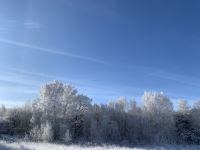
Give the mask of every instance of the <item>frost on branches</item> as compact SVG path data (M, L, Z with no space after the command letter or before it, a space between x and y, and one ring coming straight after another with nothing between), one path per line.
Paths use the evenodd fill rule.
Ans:
M105 143L133 145L138 144L158 144L162 143L167 144L171 143L200 144L200 101L195 102L193 106L189 105L186 100L181 100L177 112L173 108L173 104L167 96L161 92L145 92L141 99L143 104L139 107L134 99L135 98L129 100L123 97L110 101L106 104L100 104L91 103L91 99L85 95L79 93L75 88L70 85L64 84L57 81L41 86L39 97L35 100L21 107L13 108L6 108L2 105L0 109L0 115L2 123L6 120L14 130L11 135L29 138L29 140L52 142L57 141L66 143L79 142Z

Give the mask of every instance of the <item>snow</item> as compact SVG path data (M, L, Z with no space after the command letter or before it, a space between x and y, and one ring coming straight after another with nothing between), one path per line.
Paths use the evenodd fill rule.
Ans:
M43 143L25 142L14 142L10 143L5 141L0 140L0 150L199 150L200 148L200 146L192 145L171 145L150 147L142 148L138 147L132 148L125 147L111 146L89 146L89 147L77 145L65 145L61 144Z

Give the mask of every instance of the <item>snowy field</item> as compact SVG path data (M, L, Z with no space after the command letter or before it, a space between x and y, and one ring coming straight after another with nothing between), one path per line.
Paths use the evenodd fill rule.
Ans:
M200 148L200 146L179 146L175 145L167 146L148 147L141 148L139 147L131 148L112 146L104 146L100 147L100 146L91 147L87 147L75 145L70 145L70 146L59 144L41 143L23 142L17 142L9 143L4 141L0 141L0 150L199 150Z

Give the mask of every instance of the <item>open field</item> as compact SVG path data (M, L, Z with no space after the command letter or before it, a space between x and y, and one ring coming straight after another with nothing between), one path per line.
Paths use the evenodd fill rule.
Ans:
M67 145L57 144L43 143L25 142L15 142L11 143L3 141L0 141L0 150L199 150L200 148L200 146L190 145L186 146L176 145L158 146L152 147L138 147L132 148L113 146L92 146L88 147L76 145Z

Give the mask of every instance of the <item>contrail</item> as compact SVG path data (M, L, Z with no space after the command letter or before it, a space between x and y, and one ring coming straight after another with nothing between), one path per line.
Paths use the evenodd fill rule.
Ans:
M22 47L28 48L36 51L44 52L58 55L74 58L78 59L92 62L100 64L108 65L112 65L111 64L102 60L86 56L76 54L64 51L60 51L53 49L41 47L34 45L29 44L21 42L14 41L12 40L4 39L0 38L0 42L3 43L17 46Z
M56 49L52 49L41 47L38 46L16 41L5 39L0 38L0 42L3 43L16 46L28 48L27 50L30 49L41 52L49 53L64 56L78 59L95 63L100 64L106 65L114 67L130 69L133 70L133 69L138 72L151 76L164 79L174 81L183 84L192 86L199 87L199 84L200 80L197 79L197 78L180 75L172 73L157 69L145 67L140 67L133 65L129 66L125 65L127 66L117 64L113 64L102 60L86 56L76 54L68 52L55 50Z

